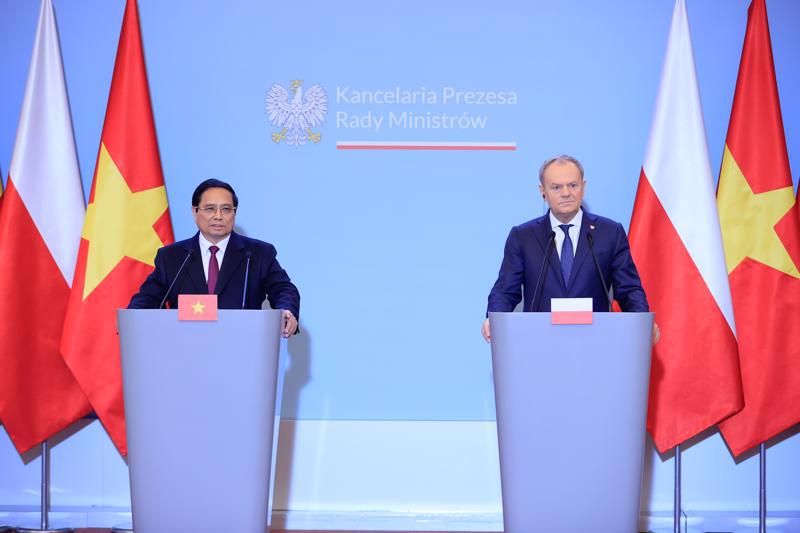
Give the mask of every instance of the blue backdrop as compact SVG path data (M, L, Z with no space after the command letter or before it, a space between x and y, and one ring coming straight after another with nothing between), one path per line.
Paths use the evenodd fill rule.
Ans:
M273 242L302 295L302 333L288 343L292 359L283 416L302 419L493 420L494 414L489 349L479 335L487 295L498 269L508 228L543 212L535 175L542 159L563 151L582 159L587 171L587 202L591 210L628 224L649 129L674 1L542 2L499 0L495 3L411 0L401 3L362 1L294 3L290 2L140 1L140 13L154 112L176 238L195 232L189 211L191 191L200 180L213 176L233 182L242 201L237 220L241 232ZM122 0L54 0L85 192L91 184L123 10ZM748 1L689 1L689 11L713 167L719 168L744 34ZM4 0L0 8L0 168L7 177L39 7L34 0ZM768 7L790 159L796 170L800 162L800 4L793 0L769 0ZM265 95L275 83L288 89L296 78L305 90L318 83L327 95L327 114L318 131L322 140L299 147L273 142ZM337 141L515 142L516 151L389 151L337 150ZM405 91L421 93L416 103L393 103ZM430 127L427 117L443 117L453 128ZM413 114L424 123L409 126L400 122Z

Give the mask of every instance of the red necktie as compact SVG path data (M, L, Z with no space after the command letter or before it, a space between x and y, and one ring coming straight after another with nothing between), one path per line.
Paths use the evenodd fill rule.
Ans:
M210 246L209 250L211 254L208 270L208 294L214 294L217 281L219 273L219 266L218 261L216 255L217 251L219 251L219 247L215 246Z

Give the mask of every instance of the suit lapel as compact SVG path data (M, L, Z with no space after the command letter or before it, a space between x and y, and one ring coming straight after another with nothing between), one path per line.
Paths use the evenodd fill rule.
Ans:
M587 235L588 231L595 231L596 226L595 217L586 211L584 209L583 216L580 230L579 231L578 243L575 243L576 248L576 252L571 275L571 279L578 279L577 277L578 273L582 267L590 253L588 246Z
M542 250L542 254L545 254L548 241L553 230L550 221L549 211L541 219L535 230L536 237ZM551 270L553 271L551 275L555 275L561 286L562 290L566 291L566 287L562 272L558 254L555 242L550 244L551 249L549 253L548 262Z
M226 248L215 291L217 294L221 294L226 285L242 261L244 256L244 242L237 234L232 232L230 238L227 248Z
M190 245L186 248L193 251L193 256L188 266L189 274L197 293L208 293L208 287L203 266L202 257L202 251L200 250L199 239L199 231L190 241Z

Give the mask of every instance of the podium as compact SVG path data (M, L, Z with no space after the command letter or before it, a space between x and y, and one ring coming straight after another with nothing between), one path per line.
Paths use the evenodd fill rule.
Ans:
M216 533L223 531L242 533L264 533L269 531L271 474L273 469L279 412L275 405L280 403L279 356L282 312L255 310L219 310L218 321L178 321L176 310L118 310L118 321L121 349L133 525L136 533Z
M644 450L653 318L652 313L594 313L592 325L552 325L550 313L489 313L492 352L505 533L572 533L586 531L597 533L637 533Z

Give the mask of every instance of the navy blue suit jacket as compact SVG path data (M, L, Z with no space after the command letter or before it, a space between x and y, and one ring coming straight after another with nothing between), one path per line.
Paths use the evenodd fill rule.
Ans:
M299 320L299 292L277 260L275 247L268 243L232 232L223 259L215 291L218 296L218 308L223 309L241 309L248 252L250 259L245 305L245 309L260 309L266 295L272 309L289 309ZM191 238L158 249L155 260L155 270L148 276L130 302L128 308L158 308L170 284L176 277L183 261L191 254L171 291L167 300L173 309L177 308L177 294L206 294L208 290L199 245L198 234Z
M542 288L536 298L535 309L532 309L532 301L545 252L552 230L548 214L512 228L506 241L503 261L497 279L488 298L488 311L512 312L522 298L525 311L550 311L550 298L565 298L592 297L594 311L608 311L608 304L597 269L592 258L586 234L592 233L595 253L607 284L613 285L613 296L624 312L647 312L649 308L639 276L631 256L627 237L622 226L612 220L584 211L570 279L568 285L563 278L558 254L554 242L550 244L548 264L543 273Z

